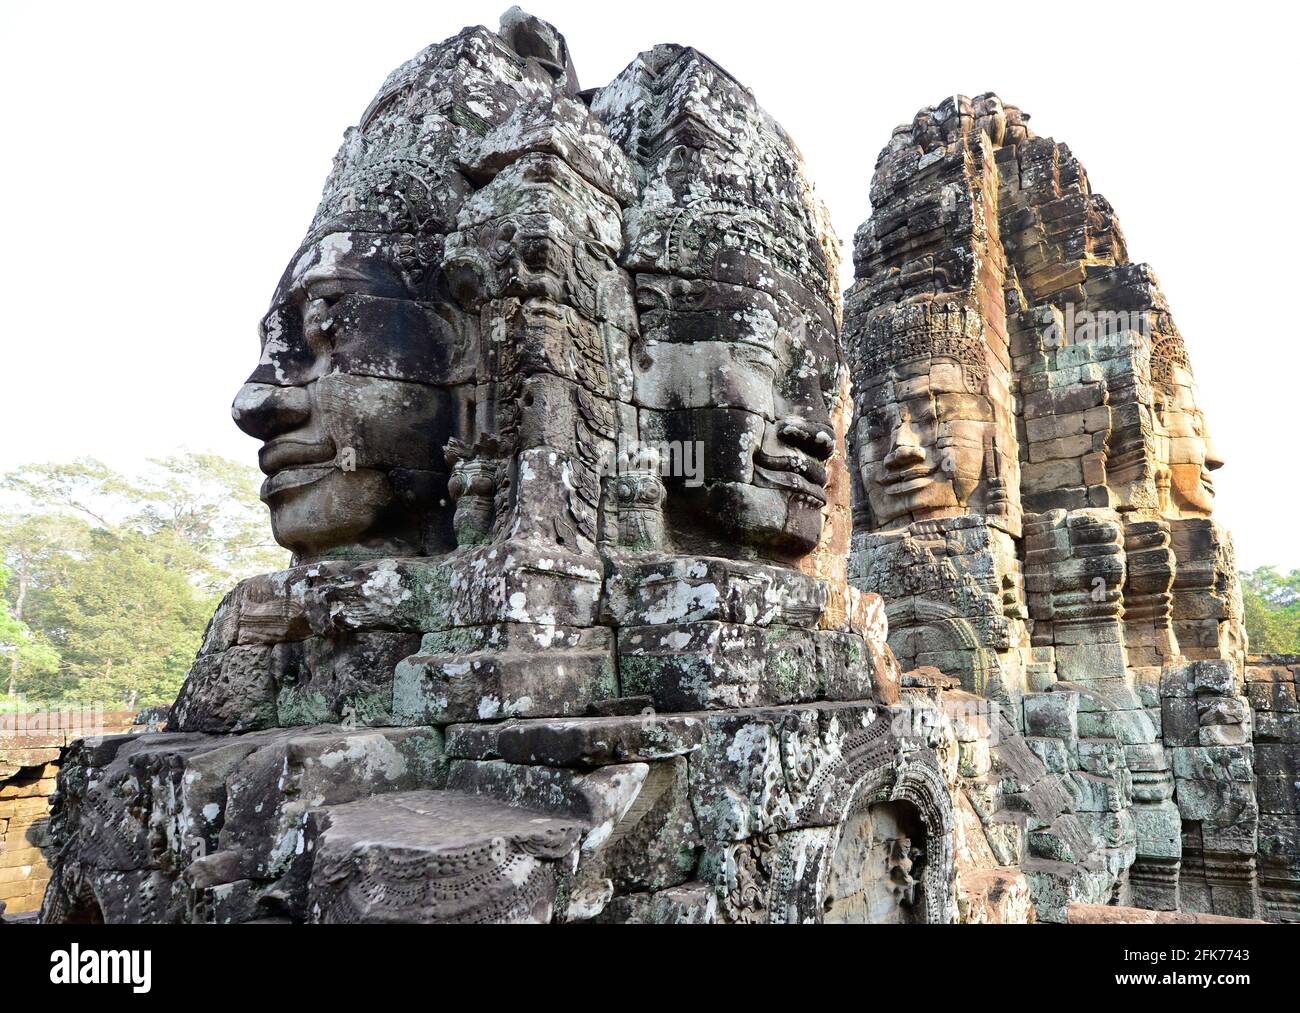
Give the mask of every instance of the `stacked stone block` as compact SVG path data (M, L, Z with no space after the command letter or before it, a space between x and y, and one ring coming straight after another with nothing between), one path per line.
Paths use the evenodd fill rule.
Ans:
M1300 817L1300 705L1296 704L1300 658L1293 656L1251 656L1245 671L1245 690L1250 705L1253 728L1255 789L1259 811L1257 868L1262 916L1272 921L1300 922Z
M105 712L98 709L4 714L0 726L0 901L5 915L14 916L38 911L51 874L46 858L50 843L48 828L52 795L55 791L60 751L81 735L118 733L133 725L134 714L123 712ZM135 731L147 731L150 725L139 725Z
M49 844L45 828L49 813L49 798L54 789L56 769L53 763L19 768L0 780L0 902L4 902L6 915L15 915L37 910L50 875L42 849Z
M1069 809L1090 840L1091 858L1112 871L1076 901L1105 901L1128 896L1142 906L1254 915L1256 827L1250 722L1239 685L1212 690L1186 674L1193 663L1219 665L1240 684L1244 659L1241 607L1230 538L1212 518L1215 453L1199 408L1187 353L1153 271L1130 261L1118 219L1067 146L1033 134L1022 111L987 95L950 97L896 129L874 169L872 218L855 235L855 281L846 298L845 341L858 397L851 449L858 464L852 573L856 587L885 594L897 653L924 658L1001 705L1010 723L1022 728L1038 758L1073 787ZM918 540L920 530L945 568L995 576L974 609L958 580L897 579L899 547ZM970 342L907 322L925 318L922 309L952 302L971 308ZM933 533L982 527L998 531L971 558ZM1055 709L1058 695L1076 700L1075 720L1051 736L1033 724ZM972 483L961 447L974 441L973 416L985 419L983 470ZM987 408L977 413L951 394L945 372L959 369ZM1031 877L1039 910L1064 917L1059 890ZM1041 859L1059 844L1041 825L1033 839ZM929 371L928 390L913 380L921 360ZM977 681L972 671L1004 674Z

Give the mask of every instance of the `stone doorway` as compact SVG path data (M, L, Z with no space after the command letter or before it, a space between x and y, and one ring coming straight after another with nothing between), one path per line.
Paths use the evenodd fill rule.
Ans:
M922 923L926 921L925 894L922 883L925 860L925 831L918 810L906 800L856 806L847 818L830 865L823 903L824 923L866 924Z

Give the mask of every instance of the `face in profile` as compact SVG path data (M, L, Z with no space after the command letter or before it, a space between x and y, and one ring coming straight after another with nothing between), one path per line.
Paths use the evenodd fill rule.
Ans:
M1190 372L1180 365L1170 367L1168 381L1157 383L1154 415L1156 455L1160 465L1160 477L1168 480L1168 497L1162 496L1163 509L1177 516L1208 516L1213 512L1215 490L1212 473L1224 464L1212 442L1197 400L1197 392Z
M828 463L836 446L830 411L838 396L843 362L831 329L749 289L712 282L663 279L641 282L637 293L645 342L636 361L638 397L657 409L642 426L643 437L699 447L703 457L699 481L687 482L670 473L663 478L669 494L667 514L676 527L701 532L708 541L747 546L761 554L795 558L812 550L820 539L827 501Z
M322 229L309 238L287 269L261 327L261 361L234 401L232 413L241 430L262 441L258 462L266 477L260 494L270 510L274 537L303 561L324 557L422 553L437 549L445 528L446 468L441 450L453 433L455 413L450 385L458 350L456 319L447 301L432 296L411 235Z
M841 365L836 346L828 331L808 326L780 334L770 365L773 387L771 416L749 418L750 425L742 427L735 476L719 473L709 492L710 507L720 517L731 519L736 533L751 544L766 545L793 556L811 551L820 540L827 502L828 462L836 446L830 411L838 392ZM766 374L768 367L750 359L751 375L756 382Z
M991 402L985 395L970 393L961 363L936 358L904 363L867 389L857 423L858 464L875 527L954 515L966 512L984 473L987 440L991 438L994 420Z

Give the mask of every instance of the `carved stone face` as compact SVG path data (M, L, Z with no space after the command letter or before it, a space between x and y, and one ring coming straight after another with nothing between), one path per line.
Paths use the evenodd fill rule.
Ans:
M992 404L985 395L970 393L960 363L934 358L903 364L882 381L868 388L857 425L858 464L871 509L873 524L878 528L896 521L902 523L964 513L983 476L987 442L993 438L994 418Z
M1163 510L1177 516L1210 516L1214 505L1214 483L1210 473L1223 465L1211 439L1198 403L1195 385L1190 372L1179 366L1172 366L1170 383L1157 385L1154 417L1156 453L1160 468L1158 479L1168 479L1168 498L1162 497Z
M831 329L808 321L752 289L715 282L641 278L637 290L644 341L635 360L637 399L655 411L643 413L642 438L696 447L702 456L700 480L691 483L670 472L663 477L669 493L668 516L682 515L724 540L788 556L804 555L816 546L822 531L828 476L826 465L835 448L830 410L839 389L842 361Z
M428 298L411 236L376 232L327 231L306 243L287 269L261 327L262 360L233 402L232 413L241 430L263 441L258 463L267 477L260 494L270 509L275 539L304 560L330 555L411 554L436 549L447 479L442 449L453 433L453 407L448 385L457 350L455 312L442 300Z
M839 389L838 354L829 333L811 327L801 335L783 335L772 361L774 380L771 417L752 419L739 444L739 470L733 481L715 486L711 498L721 516L731 517L736 529L759 541L768 541L798 553L814 549L821 535L828 480L826 465L836 446L829 409ZM751 373L756 380L766 372L766 366L750 361Z

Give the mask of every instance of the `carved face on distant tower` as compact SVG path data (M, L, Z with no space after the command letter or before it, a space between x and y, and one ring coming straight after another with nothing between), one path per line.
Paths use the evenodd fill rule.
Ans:
M433 186L390 159L334 178L312 231L287 268L261 326L262 361L235 399L232 411L239 428L263 441L258 460L267 477L262 490L277 541L305 560L334 555L409 554L434 551L447 528L445 444L455 433L452 382L460 357L458 313L443 292L436 260L442 246Z
M1154 420L1156 453L1163 514L1175 516L1211 516L1214 504L1214 484L1211 473L1223 464L1212 441L1197 399L1197 390L1179 339L1164 339L1158 342L1153 357ZM1167 479L1168 495L1162 487Z
M884 381L868 390L857 426L858 463L868 495L873 521L877 526L964 513L985 472L986 446L994 421L991 403L983 394L971 393L961 363L936 359L910 364L885 376Z
M988 372L981 339L971 324L971 313L955 305L920 304L899 308L873 322L861 339L859 376L854 377L858 397L853 446L874 529L988 509L993 506L988 480L999 476L998 419L995 403L987 392Z

